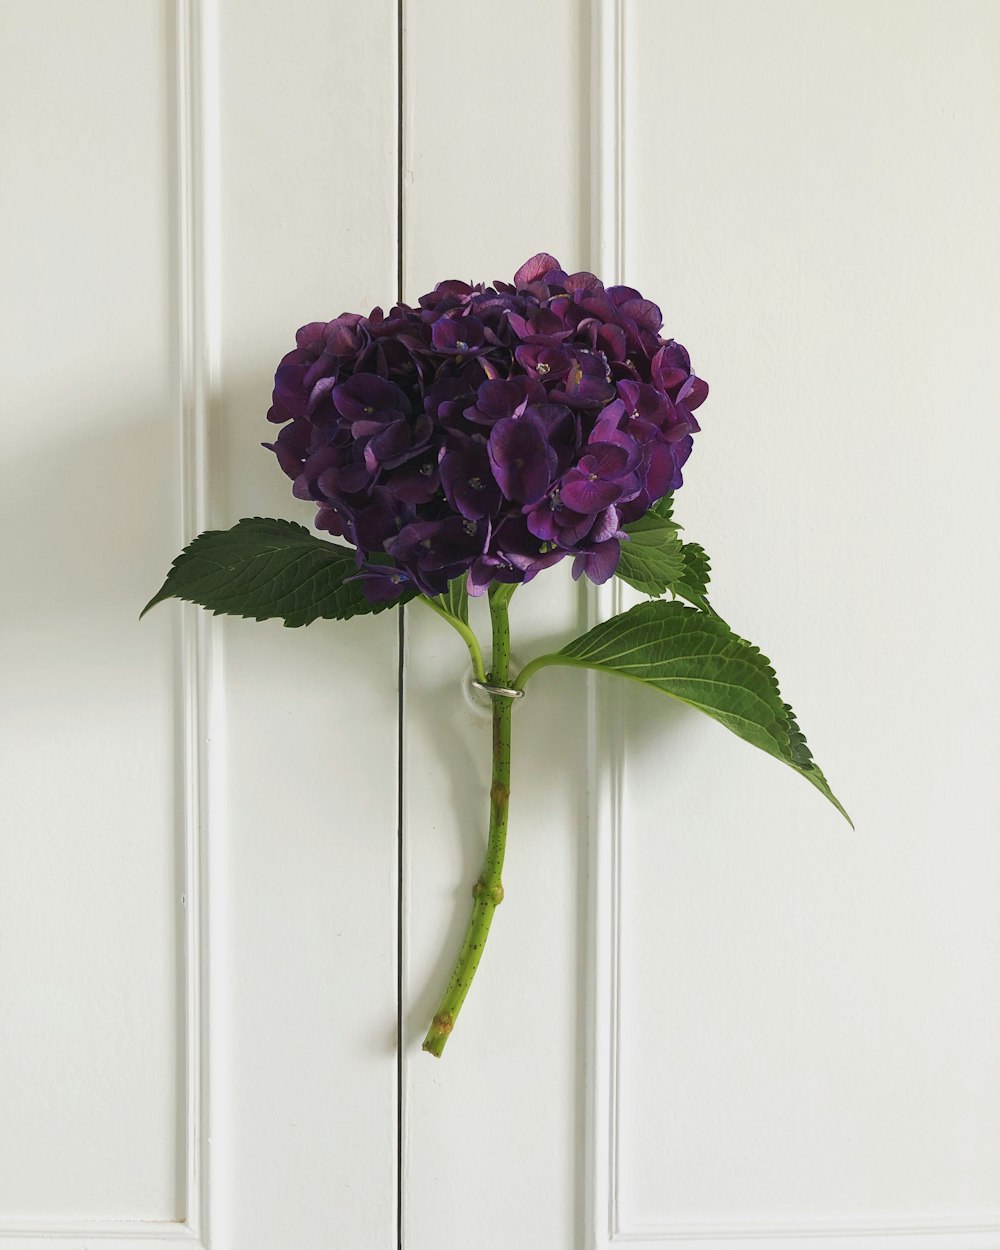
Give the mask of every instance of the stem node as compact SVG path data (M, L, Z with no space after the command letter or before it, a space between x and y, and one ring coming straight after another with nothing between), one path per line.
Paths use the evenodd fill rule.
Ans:
M509 787L501 782L494 782L491 787L490 796L491 803L497 807L505 806L509 800Z
M473 887L473 897L485 896L494 906L498 906L504 899L504 890L501 880L491 883L480 878Z

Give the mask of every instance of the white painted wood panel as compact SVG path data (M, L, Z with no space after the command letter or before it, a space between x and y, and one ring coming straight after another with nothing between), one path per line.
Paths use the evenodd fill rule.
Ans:
M179 703L177 619L167 612L138 626L138 613L177 545L180 486L176 309L174 67L167 5L108 0L97 6L7 3L0 10L0 219L3 223L0 328L4 364L2 702L3 869L0 875L0 1107L0 1228L13 1236L115 1218L121 1226L181 1218L184 1204L183 842L183 801L176 764Z
M275 623L227 621L224 627L224 816L219 829L225 863L217 881L224 918L216 930L219 998L212 1005L224 1022L216 1059L220 1074L219 1215L223 1244L241 1250L395 1245L396 1222L397 623L392 614L353 622L322 622L295 632ZM389 0L365 4L304 0L281 4L224 0L219 4L218 251L218 391L211 396L216 454L213 520L228 525L245 515L280 515L312 525L313 508L292 498L289 484L258 442L269 437L265 419L275 365L302 323L394 301L396 290L396 5Z
M4 353L15 387L5 456L5 585L20 587L5 613L5 865L1 946L4 1131L0 1136L0 1242L14 1250L34 1250L54 1237L70 1247L392 1245L396 1237L397 635L393 619L297 632L239 621L227 628L172 604L136 622L176 550L199 529L262 513L312 520L259 442L274 432L265 422L274 367L301 323L392 298L396 287L396 6L184 0L80 7L53 1L3 9Z
M731 1246L748 1238L788 1245L974 1247L1000 1245L1000 1082L997 1075L1000 843L997 838L998 666L992 650L997 549L992 473L1000 383L992 341L1000 266L994 216L1000 181L996 5L739 2L624 5L623 94L624 275L655 295L713 389L676 513L712 556L718 609L771 656L818 756L859 826L854 834L795 777L683 709L665 718L653 695L625 696L619 810L605 806L598 954L602 992L598 1024L596 1240Z
M419 1047L458 953L485 847L490 744L489 717L470 708L461 689L469 659L458 637L420 606L407 608L405 779L406 981L404 1103L404 1245L410 1250L513 1246L534 1250L578 1246L582 1234L581 1139L583 1048L582 875L585 861L585 682L567 680L541 700L529 696L514 710L510 834L504 874L505 898L463 1013L440 1061ZM508 279L529 255L548 249L573 270L587 263L589 218L585 81L588 33L586 8L569 0L541 5L524 0L497 8L421 0L406 5L405 80L405 292L413 300L441 278ZM520 659L580 632L586 605L567 568L559 568L517 592L511 606L513 650ZM488 621L476 618L481 637L489 638Z
M183 1242L224 1250L396 1247L409 1250L674 1244L732 1250L749 1239L793 1250L997 1250L1000 1240L997 756L993 488L999 380L995 360L1000 10L985 0L700 0L515 0L501 7L405 0L401 113L397 0L104 0L0 5L2 350L13 389L3 448L3 872L0 878L0 1243L10 1250L133 1250ZM770 655L820 759L859 825L852 834L803 782L692 713L563 669L545 672L516 711L506 897L468 1003L441 1062L419 1048L461 938L484 846L490 727L463 695L466 652L444 624L418 606L406 610L402 934L398 932L397 623L393 616L286 631L274 623L218 622L173 604L135 619L183 538L255 513L312 521L260 444L274 367L300 323L396 299L400 242L406 299L445 277L506 278L535 250L643 287L713 385L677 514L713 557L718 608ZM576 587L562 568L519 592L511 609L517 658L569 637L621 600ZM402 936L403 1056L396 1054L397 944Z

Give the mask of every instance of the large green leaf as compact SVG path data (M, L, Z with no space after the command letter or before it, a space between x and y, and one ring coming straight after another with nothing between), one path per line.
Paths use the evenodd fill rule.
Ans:
M193 602L215 613L262 619L281 618L288 627L304 626L319 618L346 619L358 614L378 612L413 597L410 592L389 603L371 604L354 578L358 573L354 550L316 538L304 526L284 520L246 517L228 531L208 531L198 536L174 561L162 588L143 609L143 614L159 602L172 597Z
M542 662L570 664L629 677L707 713L734 733L792 767L826 796L848 820L847 813L834 796L821 770L814 761L789 706L781 697L773 668L757 647L738 637L717 617L672 601L655 601L642 604L590 630L551 657L542 657Z

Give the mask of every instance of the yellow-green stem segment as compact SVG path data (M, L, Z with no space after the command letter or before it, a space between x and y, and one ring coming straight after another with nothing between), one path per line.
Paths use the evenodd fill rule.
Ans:
M493 742L488 845L483 869L473 889L474 900L472 914L454 971L423 1043L424 1050L440 1058L455 1024L479 964L496 908L503 898L502 874L507 829L510 782L512 699L502 696L492 696ZM510 642L508 603L514 587L497 584L490 591L493 650L490 684L507 687L510 677Z
M478 640L474 632L468 624L460 620L442 607L436 600L421 594L416 600L431 609L454 628L466 643L472 662L475 679L482 683L486 681L482 656Z

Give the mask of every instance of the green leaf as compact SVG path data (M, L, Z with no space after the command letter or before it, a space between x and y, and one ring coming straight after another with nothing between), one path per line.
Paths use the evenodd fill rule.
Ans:
M718 615L709 603L706 596L710 575L710 563L707 554L698 543L685 543L682 550L683 570L681 577L669 587L674 594L691 604L713 615Z
M639 591L656 599L669 591L673 597L679 597L701 610L717 616L707 597L710 568L709 557L698 543L682 543L677 534L681 528L673 519L673 495L668 494L655 502L641 519L623 526L631 541L622 542L622 554L616 574Z
M450 582L445 593L436 598L442 609L467 626L469 622L468 595L467 590L467 576L464 572Z
M623 526L629 540L621 542L621 555L616 575L642 593L655 597L662 595L676 582L684 576L685 568L682 543L679 537L677 524L650 508L641 518Z
M790 707L781 697L773 668L757 647L736 636L719 618L673 601L655 601L642 604L598 626L568 644L550 662L566 663L629 677L707 713L738 736L792 767L829 799L845 817L851 822L811 755Z
M172 597L195 603L213 612L262 620L278 617L289 627L304 626L319 618L346 619L358 614L375 613L411 599L412 591L389 603L372 604L365 596L358 581L347 581L358 573L354 550L316 538L303 526L289 521L263 518L245 518L228 531L208 531L198 536L174 561L162 588L143 609L143 614L158 603Z
M685 543L683 547L683 554L684 570L679 584L683 584L687 591L703 596L707 593L707 587L710 580L710 563L708 555L698 543Z

